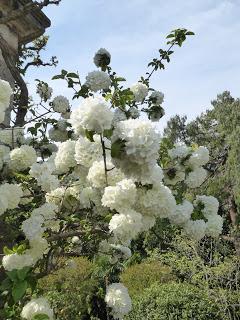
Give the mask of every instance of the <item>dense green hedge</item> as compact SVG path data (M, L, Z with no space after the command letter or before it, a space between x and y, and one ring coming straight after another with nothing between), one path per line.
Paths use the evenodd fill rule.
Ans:
M188 320L227 320L240 319L240 306L239 295L225 291L220 292L203 290L195 286L185 283L177 283L173 282L168 284L156 285L156 284L144 291L142 295L136 296L133 300L133 311L127 316L125 320Z

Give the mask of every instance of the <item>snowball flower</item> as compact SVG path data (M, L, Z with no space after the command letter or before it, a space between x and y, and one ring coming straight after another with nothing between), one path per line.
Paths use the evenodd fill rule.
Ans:
M13 93L12 89L9 83L10 82L8 82L4 80L0 80L0 110L5 111L8 107L10 103L10 98Z
M186 179L185 181L188 187L191 188L196 188L200 186L205 180L207 176L207 171L201 167L195 169L188 174Z
M189 201L185 200L182 202L183 203L176 206L176 209L170 217L171 222L175 223L173 224L181 225L190 220L191 216L192 213L194 209L193 205Z
M37 155L35 150L33 147L26 145L22 145L21 147L14 149L10 152L10 161L9 165L12 170L15 171L23 171L27 169L37 161Z
M108 286L106 290L105 301L110 308L112 309L112 314L114 318L114 319L118 319L122 320L124 316L130 312L132 308L131 298L130 297L127 289L123 284L119 283L112 283L112 284Z
M50 128L48 132L49 136L49 137L52 141L59 142L63 142L67 140L68 140L68 132L65 130L61 130L56 127L51 127L53 128Z
M90 97L85 99L79 107L72 112L69 122L71 123L74 130L76 134L82 133L82 129L96 132L97 133L101 133L105 130L111 129L112 120L113 118L113 114L103 98L96 98Z
M144 164L147 162L155 162L158 157L159 146L160 140L160 134L156 130L154 126L151 121L147 120L133 119L128 119L130 120L120 121L114 130L112 138L112 142L124 141L124 152L126 157L125 161L130 161L139 164Z
M80 238L77 236L73 236L71 240L72 244L78 244L80 242Z
M70 140L66 140L68 141L63 142L60 144L57 152L55 158L55 163L56 169L59 174L66 173L70 170L69 169L74 167L77 165L74 155L75 157L75 143L77 142Z
M109 88L111 84L111 82L110 78L108 74L102 71L95 71L88 73L88 75L86 76L86 80L85 84L93 91L96 92L99 90L105 90Z
M158 91L153 91L150 96L149 99L153 104L157 105L161 105L163 102L164 98L164 94L162 92Z
M209 217L208 216L208 221L206 223L206 235L217 238L222 232L223 224L223 218L219 215L214 215Z
M95 161L91 167L90 168L87 177L87 179L93 187L97 188L101 188L106 186L106 178L105 174L104 161L102 160L100 161ZM110 160L107 160L106 163L107 169L113 169L107 172L108 185L114 185L118 182L122 180L124 176L120 170L116 169Z
M94 135L94 142L92 142L88 139L80 136L76 143L75 150L75 159L77 163L86 167L91 167L94 161L96 161L102 158L102 148L100 140L100 136Z
M185 168L180 166L176 166L174 167L169 169L164 172L164 180L165 184L170 185L174 185L178 183L179 182L183 181L185 178Z
M127 120L127 118L125 112L124 112L118 108L117 107L114 111L113 115L113 119L112 123L114 127L116 126L119 121Z
M15 269L20 270L24 268L25 267L29 267L33 265L34 263L34 261L31 255L27 254L23 254L19 255L17 253L13 253L15 254L5 255L2 260L2 264L5 270L10 271L14 270Z
M200 146L197 150L193 152L193 153L189 159L188 161L190 165L192 168L196 168L205 165L209 160L209 151L206 147Z
M37 86L37 94L39 94L40 98L46 102L47 100L51 98L53 90L51 87L49 87L47 83L45 83L39 82Z
M138 82L129 89L133 92L134 96L136 102L142 102L144 100L148 93L148 89L147 85L146 85L142 83Z
M102 48L101 48L95 53L94 60L93 58L94 64L98 67L103 67L108 66L111 60L111 55L106 49Z
M169 150L168 152L169 156L173 159L179 158L181 159L186 157L190 154L191 150L191 148L187 146L183 143L176 143L174 146L174 148Z
M21 313L21 317L28 320L32 320L35 316L40 315L47 315L49 318L49 320L53 320L54 318L53 310L51 308L46 298L42 297L35 299L33 299L24 306Z
M55 112L62 113L66 113L69 109L70 107L69 100L65 97L61 95L58 96L54 98L52 103L53 109Z
M32 216L24 221L21 228L23 231L27 239L31 240L35 238L41 237L45 229L42 225L43 225L44 221L44 219L42 216L38 215L32 215Z
M141 230L142 228L142 215L134 210L130 209L125 209L127 210L121 210L121 212L122 213L113 215L109 223L109 231L113 233L115 237L124 243L136 237Z
M188 235L193 239L199 241L205 236L206 228L206 222L205 224L204 220L198 220L192 221L194 220L188 220L184 226L184 229L187 234Z
M116 184L116 186L109 186L105 188L104 193L102 199L102 204L107 207L108 207L113 210L113 209L120 210L123 208L129 208L134 205L136 198L136 187L134 183L131 179L124 179Z
M199 202L203 204L204 206L203 210L202 210L205 217L208 218L210 217L208 216L213 216L217 215L219 206L219 202L218 201L215 197L211 196L207 196L203 195L201 196L197 196L194 204L196 204L196 206Z
M21 186L16 184L10 184L7 183L0 185L0 213L1 211L1 206L2 204L3 208L7 205L7 209L15 209L18 205L20 202L22 195L23 197L23 192Z

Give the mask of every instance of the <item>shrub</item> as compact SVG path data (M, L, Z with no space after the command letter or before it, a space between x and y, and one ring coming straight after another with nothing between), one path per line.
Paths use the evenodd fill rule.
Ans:
M88 260L80 257L81 258L75 258L68 261L69 265L63 266L49 275L43 278L39 282L39 289L50 301L58 320L67 320L76 319L80 320L93 319L106 319L105 309L106 310L104 301L101 296L102 292L99 291L100 286L97 278L91 277L91 275L94 269L94 264Z
M133 300L133 310L126 318L126 320L173 320L177 319L186 320L205 320L209 319L214 320L239 319L240 315L239 306L238 295L229 291L221 291L221 299L218 291L210 291L204 290L192 285L184 283L170 283L159 285L155 285L145 290L143 294L139 296L135 296ZM223 306L223 296L226 299ZM218 300L214 299L218 296Z
M171 272L171 268L162 264L157 261L147 261L142 263L133 265L129 267L122 273L121 278L121 282L127 287L129 292L131 296L137 295L145 289L148 288L155 283L165 283L170 281L175 278Z

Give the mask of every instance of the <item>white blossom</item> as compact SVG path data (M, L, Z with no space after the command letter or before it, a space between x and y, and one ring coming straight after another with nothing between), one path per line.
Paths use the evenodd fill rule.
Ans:
M196 168L188 174L185 181L188 187L191 188L196 188L200 186L205 180L207 176L207 171L201 167L197 167L199 168Z
M87 74L89 75L86 76L86 80L85 84L93 91L96 92L99 90L105 90L109 88L111 84L111 82L110 78L108 74L102 71L93 71Z
M94 58L93 61L94 59L94 64L98 67L102 67L106 66L110 63L111 59L111 54L104 48L100 48L95 54Z
M0 111L4 113L7 108L9 107L11 95L13 94L13 91L9 83L9 82L0 79ZM1 120L0 122L2 122Z
M56 152L55 163L56 169L59 174L66 173L70 170L68 169L75 167L77 163L76 164L75 155L75 146L76 142L71 140L67 140L67 141L61 143L59 146L57 153Z
M205 236L206 228L206 222L205 224L204 220L198 220L192 221L194 220L190 220L186 222L184 226L184 229L187 234L188 235L193 239L197 240L195 241L199 241Z
M8 255L6 255L4 256L2 260L2 264L5 270L10 271L15 270L13 269L19 270L23 269L25 267L29 267L33 265L34 263L34 261L31 255L29 254L22 254L20 255L16 253Z
M219 215L213 215L208 217L208 221L206 223L206 235L213 237L217 237L222 233L223 223L223 218Z
M37 315L41 314L46 315L49 317L49 320L53 320L54 318L53 310L51 308L46 298L42 297L35 299L33 299L24 306L21 313L21 317L24 319L31 320Z
M164 94L162 92L158 91L153 91L150 96L149 99L153 104L157 105L161 105L163 102L164 98Z
M196 168L205 165L209 160L209 150L205 147L201 146L195 151L194 151L188 161L190 165L192 168Z
M148 87L144 84L139 82L135 84L129 89L133 92L134 96L136 102L142 102L146 97L148 93Z
M100 160L102 157L102 146L100 141L100 137L98 135L94 135L94 142L92 142L88 139L80 136L76 143L75 150L76 151L75 155L75 159L77 163L86 167L91 167L94 161Z
M212 196L208 196L204 195L200 196L199 195L196 197L196 201L194 203L196 206L199 202L201 203L205 206L204 207L202 210L203 213L206 218L217 215L218 212L219 204L218 200L214 197Z
M187 222L191 217L191 215L194 209L193 204L186 200L185 199L182 203L177 205L176 208L176 209L170 217L171 222L175 223L173 224L181 225Z
M6 208L6 203L7 205L7 209L14 209L17 207L20 202L22 195L23 197L23 192L21 186L16 184L12 184L7 183L0 185L0 214L3 209ZM1 207L2 205L2 209Z
M35 150L33 147L26 145L22 145L21 147L14 149L10 152L10 160L9 164L10 168L14 171L23 171L27 169L37 161L37 155Z
M52 106L53 104L53 109L55 112L62 113L66 113L69 109L70 107L69 100L65 97L61 95L58 96L53 99Z
M124 243L125 243L129 240L134 239L142 229L142 215L134 210L130 209L122 209L121 213L113 215L109 223L109 231L113 233L115 237Z
M80 238L77 236L73 236L71 240L72 244L76 244L80 243Z
M104 193L102 199L102 203L103 205L108 207L113 210L113 209L120 210L124 208L129 208L134 205L136 198L136 187L134 183L131 179L124 179L116 184L116 186L109 186L105 188Z
M86 130L93 131L97 133L101 133L105 130L111 129L112 120L113 118L113 114L108 106L104 100L100 98L89 97L85 99L79 107L72 112L69 122L71 123L74 130L76 134L82 133L83 129Z
M179 158L181 159L187 157L191 152L191 148L187 146L183 143L176 143L174 146L174 148L169 150L168 152L169 156L173 159Z
M131 311L132 307L131 299L128 293L127 289L123 284L119 283L111 283L107 288L105 297L105 301L107 304L112 310L112 314L115 320L116 319L122 320L124 316L128 314Z
M37 94L39 94L40 98L46 102L47 100L51 98L53 90L51 87L49 87L47 83L45 83L39 82L37 86Z

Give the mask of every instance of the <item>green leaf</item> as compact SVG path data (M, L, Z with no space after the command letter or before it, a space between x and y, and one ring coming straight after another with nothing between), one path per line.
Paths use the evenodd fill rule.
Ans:
M7 272L6 273L9 279L10 278L13 282L17 282L19 279L18 278L17 271L15 268L14 270Z
M118 140L114 142L111 146L111 156L114 158L119 158L124 149L125 143L125 142L121 140Z
M103 135L105 137L109 139L110 138L111 138L113 131L113 129L107 129L109 130L104 130Z
M96 133L94 131L90 131L86 129L85 132L85 134L86 138L92 142L94 142L93 135Z
M23 269L19 270L17 270L17 274L19 279L21 280L25 280L26 277L31 268L29 267L24 267Z
M79 78L78 74L74 73L69 73L68 72L67 77L72 78Z
M15 283L12 290L12 296L15 302L18 302L24 295L28 286L28 284L26 280L22 281L20 281Z
M5 255L9 255L14 253L14 251L13 251L7 247L5 246L4 245L3 252Z
M189 31L185 33L187 34L185 35L195 35L195 33L191 31Z
M35 315L33 318L33 320L49 320L50 319L48 315L44 314L37 314L39 315Z

